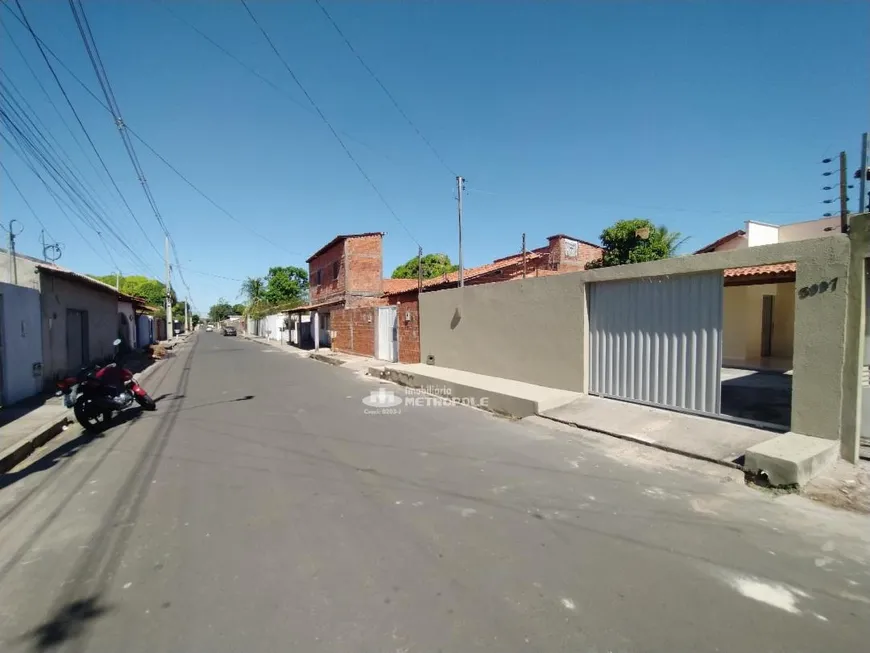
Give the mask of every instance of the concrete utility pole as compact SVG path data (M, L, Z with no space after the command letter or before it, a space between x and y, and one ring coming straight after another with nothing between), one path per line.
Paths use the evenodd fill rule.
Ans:
M17 271L17 262L15 254L15 239L18 234L14 230L14 224L18 221L13 219L9 222L8 233L8 243L9 265L9 282L16 286L18 282Z
M868 134L866 131L862 136L861 158L860 162L861 166L859 170L860 175L859 178L860 197L859 202L859 213L864 213L868 203L866 185L868 173Z
M457 186L458 217L459 239L458 270L458 287L464 287L464 275L462 245L462 194L464 187L464 179L460 176L456 176Z
M848 186L847 179L847 163L846 152L842 151L839 156L839 162L840 166L839 175L840 216L841 228L841 233L848 233L848 203L847 190Z
M165 306L167 330L167 339L174 339L174 325L172 317L171 284L170 251L169 237L165 235L165 291L166 295L165 300Z
M120 271L116 270L115 274L116 280L116 290L119 290L120 286Z
M185 332L189 332L190 328L189 323L189 309L188 300L185 296L185 302L184 306L185 310L184 317Z
M423 272L422 269L422 247L418 245L418 303L419 301L419 295L422 291Z

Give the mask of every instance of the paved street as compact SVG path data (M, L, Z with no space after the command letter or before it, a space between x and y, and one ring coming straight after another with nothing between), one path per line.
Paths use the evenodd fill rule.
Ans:
M375 388L392 386L255 342L203 332L145 384L161 409L118 426L96 439L74 427L0 481L0 649L6 653L52 650L110 653L445 652L775 652L866 651L870 638L870 519L789 496L775 497L747 488L736 473L536 419L514 422L463 407L403 406L400 414L376 414L361 401Z

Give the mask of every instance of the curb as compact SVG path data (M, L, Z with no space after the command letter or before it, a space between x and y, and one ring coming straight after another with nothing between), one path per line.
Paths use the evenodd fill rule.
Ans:
M21 440L0 453L0 474L5 473L25 459L34 451L61 433L66 425L73 422L66 413L50 420Z
M713 457L684 450L640 438L574 422L538 413L535 416L546 420L603 435L645 446L669 453L705 462L711 463L744 472L744 467L737 463L726 460L717 459Z
M335 366L340 366L344 365L346 361L337 358L322 354L313 353L309 355L309 358L325 363Z
M73 424L74 420L69 417L69 413L65 411L63 415L53 418L14 444L8 447L0 453L0 474L6 473L28 457L37 449L43 446L63 431L66 425ZM148 379L168 358L164 358L157 361L148 368L133 376L137 382L141 383Z

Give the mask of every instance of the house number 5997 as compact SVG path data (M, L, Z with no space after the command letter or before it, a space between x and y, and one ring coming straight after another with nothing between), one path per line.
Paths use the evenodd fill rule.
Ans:
M799 299L803 299L814 296L821 293L829 292L833 292L837 289L838 278L834 278L829 281L824 281L800 288L798 292Z

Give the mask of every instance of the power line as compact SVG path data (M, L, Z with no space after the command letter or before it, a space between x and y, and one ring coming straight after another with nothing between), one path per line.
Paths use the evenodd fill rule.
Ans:
M15 0L20 14L20 18L8 7L7 3L3 3L15 17L20 20L36 43L42 57L50 71L54 80L97 157L101 165L131 216L144 235L147 241L159 256L159 252L149 238L147 233L139 221L117 184L89 134L54 69L43 48L41 40L37 37L23 9L20 0Z
M88 21L86 13L80 0L69 0L69 5L72 12L80 35L105 98L114 118L126 151L140 182L142 188L157 221L166 237L172 245L176 261L178 263L177 247L162 216L124 123L120 108L114 93ZM187 300L192 303L191 291L184 278L183 274L179 269L179 276L188 292Z
M347 46L351 52L357 59L369 75L378 85L396 109L445 169L453 176L457 176L450 166L446 163L444 159L402 108L394 96L388 89L355 48L330 14L320 0L314 0L324 15Z
M0 167L3 171L33 216L41 227L42 227L52 240L55 240L44 223L42 221L20 188L3 162L0 160Z
M81 152L91 168L96 174L105 188L111 193L111 189L100 174L87 151L76 136L66 119L42 82L26 56L16 42L12 33L5 24L0 23L4 31L15 49L18 53L31 75L41 90L46 99L52 107L63 125ZM11 79L6 75L10 85L14 87ZM19 95L23 95L19 90Z
M310 115L317 116L316 112L309 106L299 100L288 91L275 83L246 63L195 25L177 13L169 6L158 0L151 1L197 34L241 67ZM363 141L343 130L337 130L348 139L364 147L374 153L393 163L398 163L384 153L379 151Z
M303 255L301 252L289 251L278 245L275 241L259 233L219 204L194 184L155 149L140 135L131 127L125 123L125 129L196 192L232 220L254 235L266 241L286 254ZM111 108L84 82L66 64L51 48L31 30L31 34L41 49L48 53L93 100L109 113L114 115ZM0 2L0 6L6 7L14 18L26 27L24 20L7 7L7 3Z
M377 186L362 167L344 142L341 137L283 57L268 34L251 11L245 0L239 0L252 21L262 34L272 50L288 72L293 80L303 93L326 125L345 153L361 174L393 217L402 227L414 243L421 246L409 229L399 217Z

